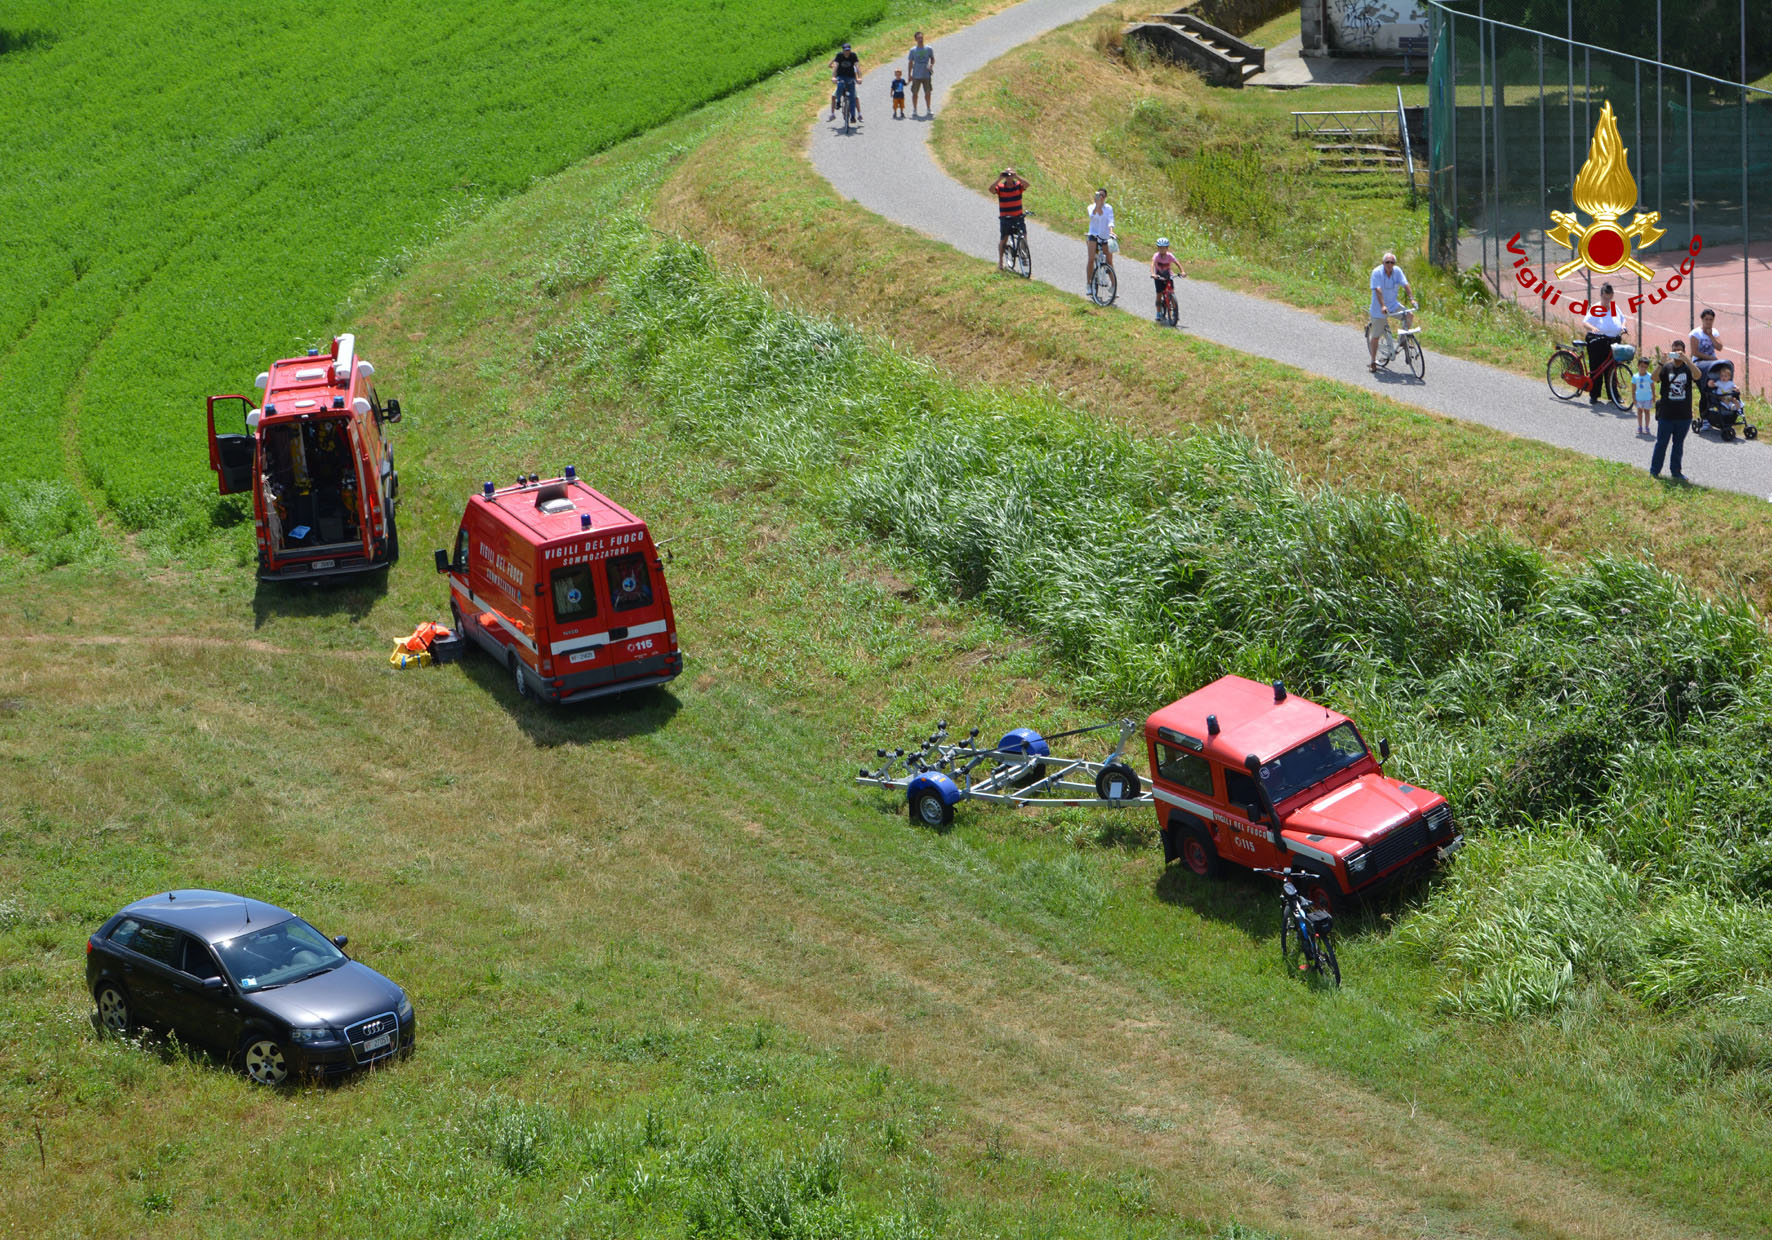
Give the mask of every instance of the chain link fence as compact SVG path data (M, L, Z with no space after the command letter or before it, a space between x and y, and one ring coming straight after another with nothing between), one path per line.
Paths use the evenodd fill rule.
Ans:
M1666 23L1687 19L1680 7L1656 16L1655 29L1631 32L1649 54L1630 54L1503 22L1485 14L1482 0L1429 0L1430 34L1429 106L1430 258L1441 267L1479 270L1497 293L1548 322L1597 296L1602 282L1612 282L1619 311L1648 349L1663 348L1690 330L1705 307L1717 311L1716 329L1744 387L1772 388L1772 92L1664 63L1655 57ZM1573 190L1606 104L1610 104L1638 191L1635 212L1658 212L1664 235L1634 253L1654 274L1648 280L1625 269L1598 279L1584 269L1557 280L1554 269L1574 256L1557 239L1552 212L1577 213ZM1744 30L1723 29L1718 38L1742 41L1741 63L1748 54ZM1521 271L1554 285L1556 296L1521 281Z

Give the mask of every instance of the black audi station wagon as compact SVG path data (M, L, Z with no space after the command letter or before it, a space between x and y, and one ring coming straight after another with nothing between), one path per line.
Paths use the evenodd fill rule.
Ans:
M346 938L329 939L293 913L267 903L214 890L177 890L136 901L108 919L88 941L87 978L104 1029L124 1034L139 1024L168 1029L187 1042L238 1059L250 1080L276 1086L295 1076L337 1076L412 1049L415 1036L414 1008L399 986L343 953Z

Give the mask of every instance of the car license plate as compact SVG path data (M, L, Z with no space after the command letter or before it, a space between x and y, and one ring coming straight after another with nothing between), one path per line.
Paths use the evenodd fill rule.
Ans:
M311 566L312 571L319 571L334 568L337 560L329 559L314 562Z
M391 1040L391 1034L383 1034L362 1043L363 1052L371 1052L388 1047Z

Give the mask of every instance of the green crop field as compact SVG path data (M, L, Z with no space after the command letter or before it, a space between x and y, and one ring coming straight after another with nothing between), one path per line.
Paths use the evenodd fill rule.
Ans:
M112 509L125 526L184 540L208 532L215 503L200 432L205 394L246 390L264 365L344 329L364 292L398 271L414 247L589 153L826 48L881 13L884 0L732 0L698 7L620 0L577 6L530 0L488 6L444 0L346 0L298 6L253 0L221 10L200 0L54 5L31 0L0 11L0 264L0 488L0 539L64 556L83 543L86 503Z

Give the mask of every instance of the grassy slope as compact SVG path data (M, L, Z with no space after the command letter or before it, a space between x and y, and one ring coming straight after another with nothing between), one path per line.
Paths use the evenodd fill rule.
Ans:
M539 369L531 342L584 297L581 252L613 158L557 179L442 249L364 320L413 417L403 426L410 555L383 593L256 594L243 576L48 573L9 597L0 696L4 878L4 1109L42 1127L47 1169L28 1140L4 1147L5 1227L82 1234L332 1233L367 1219L391 1234L671 1233L775 1190L803 1213L847 1209L845 1234L1200 1235L1228 1216L1295 1236L1690 1234L1637 1195L1730 1229L1765 1221L1723 1187L1762 1175L1741 1117L1668 1094L1639 1067L1679 1030L1485 1033L1427 1018L1433 984L1362 935L1348 942L1349 990L1331 998L1286 985L1276 967L1265 891L1232 885L1203 896L1164 877L1149 848L1085 847L1037 823L969 815L945 837L909 830L888 802L844 788L854 755L939 713L985 721L1083 722L1039 655L971 610L923 596L888 563L797 506L791 478L771 485L668 433L669 398ZM244 885L300 906L411 986L420 999L424 1053L396 1073L316 1095L262 1095L205 1066L93 1046L76 969L83 933L121 900L170 881ZM442 601L421 549L448 537L458 497L497 461L540 469L569 460L651 514L682 549L672 577L693 669L669 695L571 714L521 704L487 666L396 675L381 661L386 639ZM756 111L726 109L717 146L730 152ZM816 1146L830 1134L843 1193L831 1194Z
M1610 549L1644 553L1723 593L1741 591L1763 606L1772 598L1772 581L1756 548L1772 531L1765 505L1749 497L1699 491L1668 492L1635 470L1410 410L1379 397L1193 339L1155 333L1131 316L1096 312L1055 291L1024 287L840 199L800 158L819 87L817 70L798 70L755 94L720 141L695 150L660 199L659 225L705 243L724 263L760 274L801 303L837 310L969 377L1014 385L1044 383L1103 416L1158 436L1205 424L1230 424L1261 438L1307 478L1394 490L1451 528L1504 528L1554 552L1580 555ZM861 45L867 59L895 53L899 39L882 38Z

